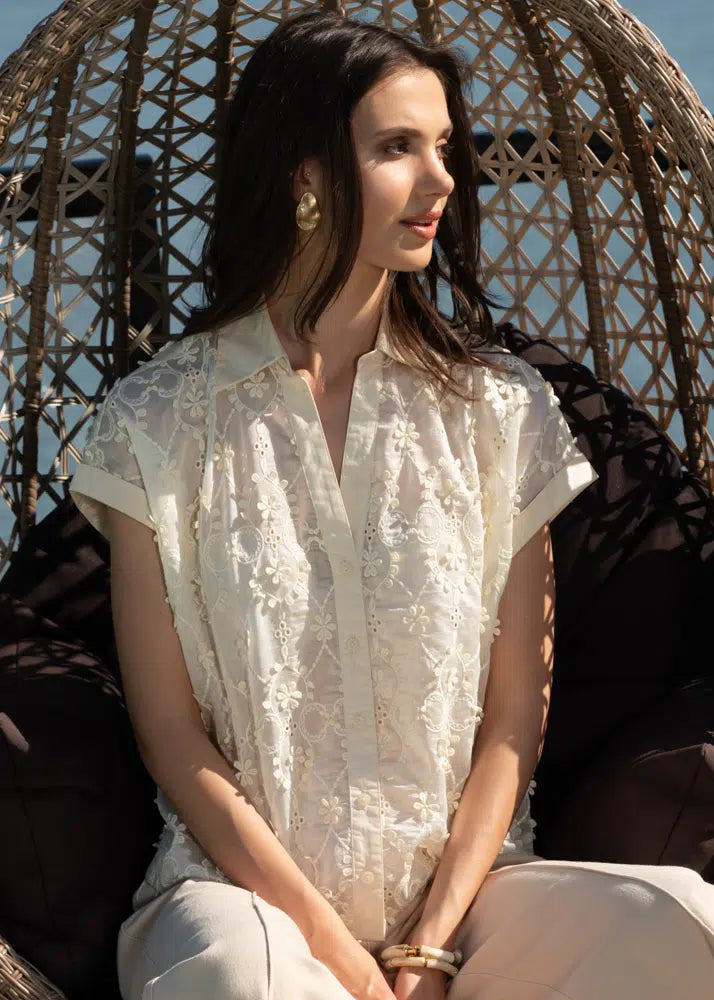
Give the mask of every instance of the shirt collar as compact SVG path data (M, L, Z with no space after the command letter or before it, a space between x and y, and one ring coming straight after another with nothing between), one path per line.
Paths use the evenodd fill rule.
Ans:
M216 389L220 390L250 377L265 368L279 362L288 371L291 367L289 359L271 321L264 297L256 310L229 323L219 329L217 340L217 352L215 376ZM402 360L397 350L389 343L387 310L384 308L373 350L398 360Z

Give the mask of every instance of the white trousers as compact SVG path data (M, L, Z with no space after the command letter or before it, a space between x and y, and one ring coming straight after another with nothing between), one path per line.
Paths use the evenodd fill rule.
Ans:
M712 1000L714 996L714 888L692 870L673 866L645 866L521 859L498 858L461 924L457 944L465 954L459 974L448 982L447 1000ZM120 989L125 1000L353 1000L328 968L313 957L296 923L284 912L238 886L187 879L136 911L121 925L117 952Z

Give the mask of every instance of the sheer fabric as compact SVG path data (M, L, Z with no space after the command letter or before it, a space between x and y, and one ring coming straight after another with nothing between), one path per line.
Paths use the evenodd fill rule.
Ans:
M110 389L94 420L69 492L88 520L107 536L106 507L118 508L154 530L169 602L206 731L275 835L360 941L380 941L412 912L438 864L469 770L475 737L482 720L491 645L499 629L498 608L512 556L598 476L575 444L552 388L535 369L506 349L491 349L508 368L507 374L461 365L457 372L473 398L445 397L403 362L389 341L385 314L373 350L360 357L354 382L341 477L337 480L313 397L305 380L292 369L263 302L257 311L223 327L171 343ZM198 845L161 790L156 799L165 824L154 858L133 900L136 908L184 878L229 881ZM533 853L533 827L526 793L500 852Z

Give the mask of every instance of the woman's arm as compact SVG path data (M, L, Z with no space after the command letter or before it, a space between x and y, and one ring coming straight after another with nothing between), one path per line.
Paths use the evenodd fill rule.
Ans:
M526 793L542 749L548 711L552 673L555 590L550 532L547 523L513 558L499 606L500 632L492 647L483 721L476 739L472 768L451 825L450 835L430 889L419 924L410 937L412 942L451 949L458 927L501 848L517 808Z
M110 508L112 612L125 697L141 756L153 780L161 787L194 838L234 884L257 893L264 900L287 913L299 927L314 956L322 961L355 997L381 999L392 995L376 962L355 940L330 904L306 878L239 785L232 768L208 738L195 698L166 594L160 559L151 529L119 511Z

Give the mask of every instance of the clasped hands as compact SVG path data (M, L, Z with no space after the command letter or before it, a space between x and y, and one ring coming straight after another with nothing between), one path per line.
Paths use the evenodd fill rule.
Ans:
M449 977L443 972L435 969L422 969L405 967L398 970L392 991L397 1000L444 1000Z
M448 977L438 970L430 969L404 968L390 972L381 971L379 984L373 983L372 988L357 994L357 1000L407 1000L445 1000Z
M325 947L323 938L321 952L317 957L329 968L354 1000L432 1000L445 1000L450 975L441 970L410 965L397 968L386 968L359 942L346 931L341 939L333 939L330 949Z

